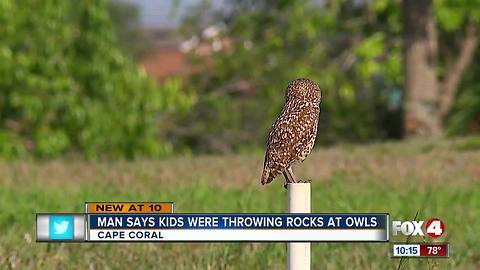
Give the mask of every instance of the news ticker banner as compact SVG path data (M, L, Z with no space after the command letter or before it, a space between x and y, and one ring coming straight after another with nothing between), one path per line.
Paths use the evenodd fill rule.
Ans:
M354 242L358 241L371 242L385 242L389 240L388 225L388 214L200 214L126 214L119 215L113 214L89 214L87 222L87 241L119 241L184 242L246 242L250 241L287 242L322 242L335 241Z
M198 214L173 214L174 206L173 202L161 203L126 202L122 203L114 202L90 202L85 204L85 213L66 214L37 214L37 241L67 241L110 242L233 242L241 241L290 242L387 242L389 238L389 215L384 213L350 214Z
M450 251L450 247L449 243L395 243L391 245L392 251L391 256L395 258L407 257L430 258L448 258Z

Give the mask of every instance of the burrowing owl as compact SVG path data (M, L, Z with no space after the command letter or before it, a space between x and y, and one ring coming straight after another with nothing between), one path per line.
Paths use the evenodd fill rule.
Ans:
M291 166L296 162L304 160L313 148L317 132L317 126L320 112L321 94L319 87L314 81L307 79L298 79L291 82L286 89L284 109L274 123L268 137L267 145L262 176L261 181L262 185L267 184L274 180L281 172L285 178L285 184L297 182L294 177Z

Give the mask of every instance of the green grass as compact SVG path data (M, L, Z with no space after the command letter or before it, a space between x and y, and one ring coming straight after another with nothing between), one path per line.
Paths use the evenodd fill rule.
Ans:
M175 158L163 161L146 161L93 164L78 161L26 162L0 162L0 269L253 269L286 269L286 245L282 243L230 243L164 244L160 243L90 244L57 244L35 243L34 222L35 212L83 212L83 201L175 201L176 212L285 212L286 192L278 180L272 186L262 187L258 181L262 157L256 154L221 157ZM478 269L480 265L480 238L478 232L480 221L480 151L455 151L459 142L440 141L430 142L394 143L359 147L320 149L296 169L303 179L312 179L312 212L389 212L392 219L411 220L418 209L420 221L437 216L445 221L446 233L441 239L451 243L451 258L435 260L408 260L404 269ZM312 245L312 269L396 269L400 260L389 258L389 243L317 243Z

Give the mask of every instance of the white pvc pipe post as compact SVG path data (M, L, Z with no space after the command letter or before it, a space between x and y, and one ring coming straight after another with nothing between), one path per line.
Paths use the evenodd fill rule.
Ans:
M310 183L291 183L287 185L288 193L288 203L289 213L311 213L311 190ZM310 249L311 243L297 243L293 242L287 244L288 256L287 260L288 270L309 270L311 262L311 256Z

